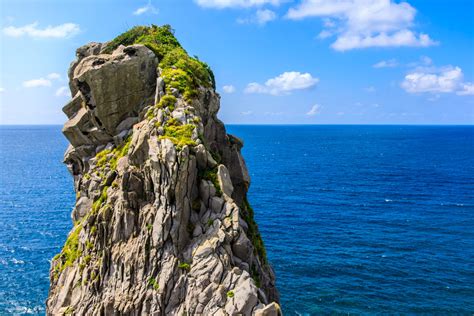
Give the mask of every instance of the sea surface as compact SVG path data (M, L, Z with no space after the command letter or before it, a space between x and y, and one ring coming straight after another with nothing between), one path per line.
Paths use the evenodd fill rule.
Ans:
M474 311L474 127L426 126L232 126L227 130L245 141L243 152L252 180L249 196L266 246L269 259L275 270L284 313L290 315L349 314L446 314L471 315ZM2 126L0 130L0 315L21 314L43 314L49 283L48 277L49 261L60 249L71 226L70 214L75 200L72 179L61 160L68 143L61 134L59 126Z

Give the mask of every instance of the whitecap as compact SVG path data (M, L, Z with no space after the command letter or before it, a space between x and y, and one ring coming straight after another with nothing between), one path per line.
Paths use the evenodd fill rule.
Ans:
M392 202L394 200L389 199L385 199L385 202Z
M22 260L19 260L15 258L11 259L11 261L15 264L23 264L26 263Z

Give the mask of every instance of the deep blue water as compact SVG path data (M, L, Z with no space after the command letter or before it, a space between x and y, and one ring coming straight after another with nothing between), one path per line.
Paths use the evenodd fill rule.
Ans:
M227 131L245 140L244 155L252 178L249 199L255 210L258 223L266 245L269 258L275 269L284 312L288 315L396 313L407 314L472 314L474 310L474 127L408 126L229 126ZM74 201L72 180L61 160L67 143L60 133L60 126L45 127L0 127L0 314L43 313L48 289L48 260L58 252L71 226L70 214Z

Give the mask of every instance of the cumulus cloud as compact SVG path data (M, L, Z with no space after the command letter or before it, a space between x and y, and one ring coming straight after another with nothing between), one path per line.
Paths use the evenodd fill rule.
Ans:
M55 96L60 97L71 97L70 93L69 88L65 86L62 86L58 88L55 93Z
M39 28L37 22L19 27L10 26L3 28L3 33L7 36L13 37L17 37L28 36L34 38L68 38L73 36L79 33L80 29L79 25L72 23L65 23L60 25L54 26L48 26L44 28Z
M224 85L222 89L223 89L224 92L230 94L235 92L236 90L234 86L232 85Z
M308 116L314 116L320 113L321 112L321 108L323 108L318 104L316 104L312 106L310 110L305 114Z
M456 93L459 95L474 95L474 83L469 82L467 83L463 83L461 86L461 90Z
M61 76L57 73L49 73L51 74L47 75L47 78L51 80L56 80L61 78Z
M274 20L278 17L274 11L268 9L264 9L262 10L257 10L257 12L252 16L248 18L240 18L236 21L241 24L255 24L264 25L269 22Z
M40 79L36 79L28 80L23 82L23 86L26 88L45 87L50 87L52 84L50 80L43 78L38 78Z
M60 75L57 73L51 73L46 76L46 78L41 77L41 78L29 80L23 82L23 86L26 88L46 87L51 87L52 85L52 81L60 79Z
M396 59L391 59L389 60L384 60L380 61L373 65L373 68L393 68L398 66L398 63Z
M459 95L472 95L474 91L474 84L469 82L464 82L462 69L460 67L446 66L441 68L432 67L418 68L408 73L401 84L401 86L407 93L431 93L435 94L444 93L455 93Z
M307 73L302 73L293 71L291 72L285 72L274 78L269 79L263 84L257 83L255 82L249 83L244 91L246 93L259 93L275 95L280 95L289 94L293 91L307 89L315 85L319 82L319 78L314 78L311 74Z
M312 17L326 18L324 31L320 33L319 37L324 38L337 35L336 41L331 44L332 48L339 51L372 47L392 47L409 46L424 47L437 44L427 34L417 33L411 30L414 24L416 9L406 2L397 3L391 0L302 0L298 5L289 9L286 16L290 19L297 20Z
M258 10L256 13L256 21L257 23L262 25L267 23L268 22L275 20L276 18L277 17L275 12L268 9L263 9L265 10Z
M135 10L132 14L135 15L141 15L147 13L154 14L158 14L158 9L154 7L151 3L151 1L149 1L148 4Z
M218 9L231 8L242 8L257 7L262 6L268 4L277 6L284 0L194 0L199 6L207 8L214 8Z

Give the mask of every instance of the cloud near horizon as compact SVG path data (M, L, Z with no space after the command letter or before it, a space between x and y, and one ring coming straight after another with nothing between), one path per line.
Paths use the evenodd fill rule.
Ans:
M80 32L80 28L78 24L72 23L66 23L55 26L50 25L42 29L38 27L38 22L34 22L20 27L9 26L3 28L3 32L6 36L13 37L17 37L28 36L32 38L68 38L74 36Z
M463 81L463 73L461 68L457 66L455 67L450 65L440 68L433 67L416 69L407 74L401 84L401 86L406 92L414 94L419 93L455 93L462 96L467 95L474 95L474 83Z
M298 90L302 90L310 88L317 84L319 82L319 78L315 78L309 73L302 73L293 71L291 72L285 72L274 78L269 79L263 84L258 83L254 82L248 84L244 91L246 93L257 93L275 95L285 95L289 94L293 91Z
M287 13L286 18L293 20L299 20L312 17L325 18L325 28L319 35L320 39L336 36L336 40L330 45L335 51L343 51L373 47L400 47L404 46L419 47L425 47L438 44L429 35L422 33L417 33L411 30L414 24L416 9L406 2L397 3L391 0L302 0L298 5L290 8Z
M312 106L310 110L305 114L308 116L314 116L321 113L322 106L318 104L316 104Z

